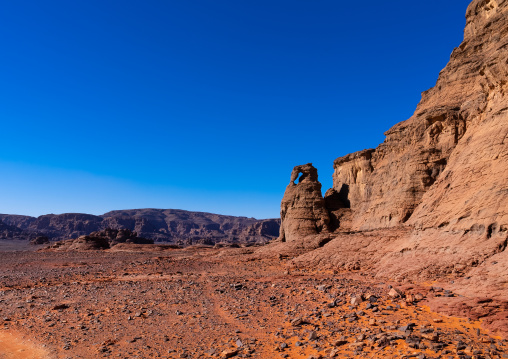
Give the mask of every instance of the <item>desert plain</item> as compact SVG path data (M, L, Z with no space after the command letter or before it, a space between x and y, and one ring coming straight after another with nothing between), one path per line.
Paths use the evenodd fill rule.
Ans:
M0 300L0 328L1 358L224 358L228 357L281 358L383 357L388 358L504 358L508 349L508 342L497 333L491 331L487 323L507 310L507 306L488 299L472 301L449 290L446 283L401 283L377 280L365 272L298 269L290 265L291 258L282 256L258 256L256 248L214 248L201 246L178 249L149 245L127 245L116 250L85 252L11 251L2 253ZM480 307L484 316L472 320ZM459 312L469 305L469 316Z

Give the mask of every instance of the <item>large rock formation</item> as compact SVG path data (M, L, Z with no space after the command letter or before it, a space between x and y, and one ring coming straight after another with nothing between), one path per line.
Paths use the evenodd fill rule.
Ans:
M353 215L351 228L358 230L392 227L407 223L423 229L440 227L445 230L491 232L506 231L508 223L507 203L508 199L507 177L508 173L508 110L506 97L508 74L507 58L508 46L507 1L495 0L475 0L468 6L466 17L467 23L462 44L452 52L450 61L440 74L435 87L423 93L413 117L396 125L385 133L386 139L378 148L354 153L337 159L334 163L334 190L347 192Z
M375 149L369 149L338 158L334 163L333 187L325 196L325 206L331 219L330 224L334 238L323 247L296 258L292 264L306 266L317 263L321 266L367 268L377 275L394 278L441 278L445 275L455 276L455 284L468 289L469 294L482 292L488 287L490 295L498 295L508 300L506 281L508 274L508 131L508 0L474 0L467 9L464 42L452 52L449 63L440 73L435 87L422 93L422 98L411 118L396 125L385 133L386 140ZM300 232L297 224L292 224L292 236L305 235L309 232L307 223ZM284 213L292 212L285 195L283 205Z
M281 205L281 223L279 239L284 242L291 241L310 235L314 235L329 230L329 224L330 220L328 212L325 207L325 201L321 192L321 184L318 180L317 169L313 167L311 163L297 166L292 170L290 182L286 189ZM294 182L298 179L298 183Z
M126 229L137 232L141 237L152 239L159 242L166 242L183 246L197 243L213 245L218 242L244 244L265 243L279 236L279 220L275 219L257 220L253 218L226 216L208 213L169 209L135 209L129 210L112 211L100 216L75 213L56 215L52 214L35 217L15 215L0 215L0 239L33 239L44 235L54 241L75 238L108 228L119 229Z

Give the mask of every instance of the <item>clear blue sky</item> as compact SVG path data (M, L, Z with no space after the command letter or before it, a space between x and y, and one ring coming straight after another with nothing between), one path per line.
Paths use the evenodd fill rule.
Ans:
M461 44L467 0L381 1L299 0L115 1L21 0L1 2L0 9L1 54L0 59L0 213L39 215L47 213L80 212L99 214L115 209L155 207L187 209L260 218L278 217L281 199L293 166L310 162L317 166L324 191L332 185L333 159L351 152L376 146L384 140L383 131L412 115L422 92L433 86L454 47Z

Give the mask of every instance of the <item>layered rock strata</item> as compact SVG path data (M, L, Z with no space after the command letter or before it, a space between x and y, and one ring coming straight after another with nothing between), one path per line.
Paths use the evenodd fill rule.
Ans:
M469 5L466 15L466 24L463 43L451 53L450 61L440 74L435 87L423 93L413 117L396 125L385 133L387 139L377 148L358 152L336 159L334 163L333 187L337 191L347 192L353 215L352 228L356 230L367 230L398 226L406 223L423 229L440 227L447 230L489 233L506 232L508 224L507 202L508 198L508 112L506 92L508 88L508 25L507 16L508 0L475 0Z

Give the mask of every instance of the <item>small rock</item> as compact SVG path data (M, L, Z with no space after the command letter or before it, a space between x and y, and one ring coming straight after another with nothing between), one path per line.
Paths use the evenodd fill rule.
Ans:
M299 317L297 317L290 321L291 325L296 326L300 326L304 324L308 324L307 323L303 318Z
M309 335L308 339L311 340L316 340L318 337L317 333L315 331L311 331L309 334Z
M389 292L388 293L389 296L393 298L397 298L401 296L402 296L402 292L399 290L395 288L391 288Z
M361 297L360 296L356 296L351 298L351 305L355 306L359 305L362 301Z
M238 354L238 350L236 349L226 349L221 353L224 359L225 358L230 358L236 356Z
M366 344L362 342L358 342L356 343L352 343L348 346L352 349L355 350L357 350L364 347Z
M370 295L368 298L368 299L370 303L374 303L377 302L378 298L378 297L374 295Z
M335 346L342 346L348 343L347 340L341 339L340 340L336 340L332 342L332 345Z
M415 295L414 298L416 301L420 301L424 299L424 296L421 294L419 293Z

